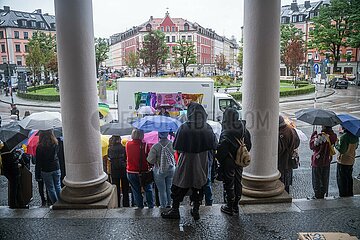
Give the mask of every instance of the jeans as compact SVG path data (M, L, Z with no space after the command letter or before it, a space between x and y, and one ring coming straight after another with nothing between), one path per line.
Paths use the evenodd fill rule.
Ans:
M160 173L158 168L154 168L154 177L155 183L158 189L159 193L160 207L165 208L168 206L171 206L171 187L175 170L175 167L170 167L166 172Z
M353 169L353 165L345 165L338 163L337 166L337 182L339 190L339 196L342 197L346 197L353 196L353 180L352 175Z
M41 172L42 177L49 195L50 199L53 204L60 198L61 184L61 179L60 181L61 175L60 169L55 171L49 172Z
M129 173L128 171L127 176L132 190L132 194L134 195L135 204L140 208L144 208L143 195L142 197L141 187L139 179L139 174L135 173ZM147 205L149 208L153 208L154 207L154 203L152 189L152 184L149 184L144 187L144 188Z
M203 190L205 197L205 205L209 206L212 205L213 201L212 192L212 186L211 179L209 176L206 184L203 188Z
M315 195L315 197L319 199L323 199L328 192L329 178L330 170L330 166L325 166L323 167L313 167L312 170L312 182L313 188Z

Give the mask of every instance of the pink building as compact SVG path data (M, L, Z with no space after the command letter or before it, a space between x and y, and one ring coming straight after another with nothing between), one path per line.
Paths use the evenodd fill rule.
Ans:
M215 56L223 52L231 68L235 69L237 65L236 58L238 49L238 45L235 39L229 39L223 36L220 36L211 29L203 27L197 23L193 23L182 18L171 18L167 11L164 18L155 18L151 16L149 20L139 26L133 27L125 32L112 35L110 38L110 47L109 58L106 62L107 67L110 67L114 69L126 69L125 57L130 53L128 52L137 51L141 48L144 37L150 30L159 30L164 32L166 44L169 48L169 58L165 63L163 67L164 70L169 70L173 68L171 64L172 60L173 47L177 45L177 41L181 39L193 42L195 48L195 52L197 56L197 63L189 66L188 71L210 73L215 71ZM216 48L215 46L221 46Z
M12 10L8 6L4 6L4 8L0 10L0 66L5 63L16 64L17 66L17 71L26 71L26 57L28 50L28 45L29 39L31 39L34 32L41 31L48 33L55 34L55 17L47 14L42 14L41 9L36 10L34 13L30 13Z

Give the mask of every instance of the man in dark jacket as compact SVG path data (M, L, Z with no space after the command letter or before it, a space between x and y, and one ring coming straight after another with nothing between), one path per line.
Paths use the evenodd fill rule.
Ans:
M251 139L250 134L245 125L245 121L239 120L239 114L236 110L232 108L227 108L223 114L222 131L217 149L216 157L220 164L220 171L222 171L223 176L224 188L226 195L226 205L221 206L221 211L227 214L232 215L239 212L238 204L241 197L242 191L242 187L241 183L242 175L243 168L235 164L234 158L236 157L237 149L239 148L239 144L237 140L242 140L243 138L248 151L250 151L251 147Z
M300 146L300 140L296 132L293 128L286 124L283 117L279 115L279 129L278 152L278 169L281 174L280 180L284 183L285 189L289 194L289 186L292 185L292 180L293 170L289 163L292 157L294 150Z

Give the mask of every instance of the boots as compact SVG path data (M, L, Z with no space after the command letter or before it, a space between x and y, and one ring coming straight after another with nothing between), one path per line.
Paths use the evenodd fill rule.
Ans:
M239 201L240 199L239 198L235 198L235 200L233 204L233 213L238 214L239 212Z
M233 208L234 202L229 202L228 200L227 204L221 206L221 212L223 212L224 213L232 216L233 214Z
M165 219L180 219L179 207L179 203L173 203L173 204L172 208L168 211L164 212L161 213L161 217Z
M193 210L192 208L190 212L194 219L194 220L198 220L200 219L199 210L200 202L194 202L194 205Z

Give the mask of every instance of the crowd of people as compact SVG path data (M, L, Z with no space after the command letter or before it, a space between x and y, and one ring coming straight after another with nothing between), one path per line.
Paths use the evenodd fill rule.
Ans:
M223 113L222 132L218 140L207 121L207 114L201 104L191 102L187 110L187 121L183 123L177 131L173 142L168 139L169 132L158 132L159 142L149 147L144 141L144 131L137 129L133 129L130 141L125 141L119 136L112 136L109 140L108 157L111 167L105 170L109 175L109 181L117 187L118 201L118 207L137 207L137 209L150 208L157 206L163 209L161 216L166 219L180 219L179 207L185 196L189 195L192 206L191 214L196 221L200 218L199 209L205 195L205 205L212 206L212 190L211 186L216 174L218 179L223 181L224 199L225 204L221 208L222 213L233 215L239 213L239 203L242 193L242 177L243 167L235 163L241 142L238 140L243 140L247 150L251 151L251 136L244 120L239 120L239 114L235 109L229 108ZM345 129L339 140L330 126L323 126L320 132L314 131L309 142L309 146L313 153L311 158L313 198L318 199L326 197L328 192L330 166L336 149L339 153L337 160L337 171L336 175L340 197L353 196L353 188L352 175L355 153L360 139ZM39 141L36 151L36 155L32 157L32 161L35 165L35 176L43 205L55 203L60 197L61 181L65 175L63 148L61 139L56 138L52 130L39 131ZM298 151L300 140L296 129L279 115L278 167L285 190L289 193L293 177L293 169L299 168L299 158ZM18 197L19 186L18 173L13 169L19 169L18 162L13 161L14 155L9 154L2 154L3 170L10 183L9 207L14 208L20 207L24 205ZM165 109L160 114L167 115Z

